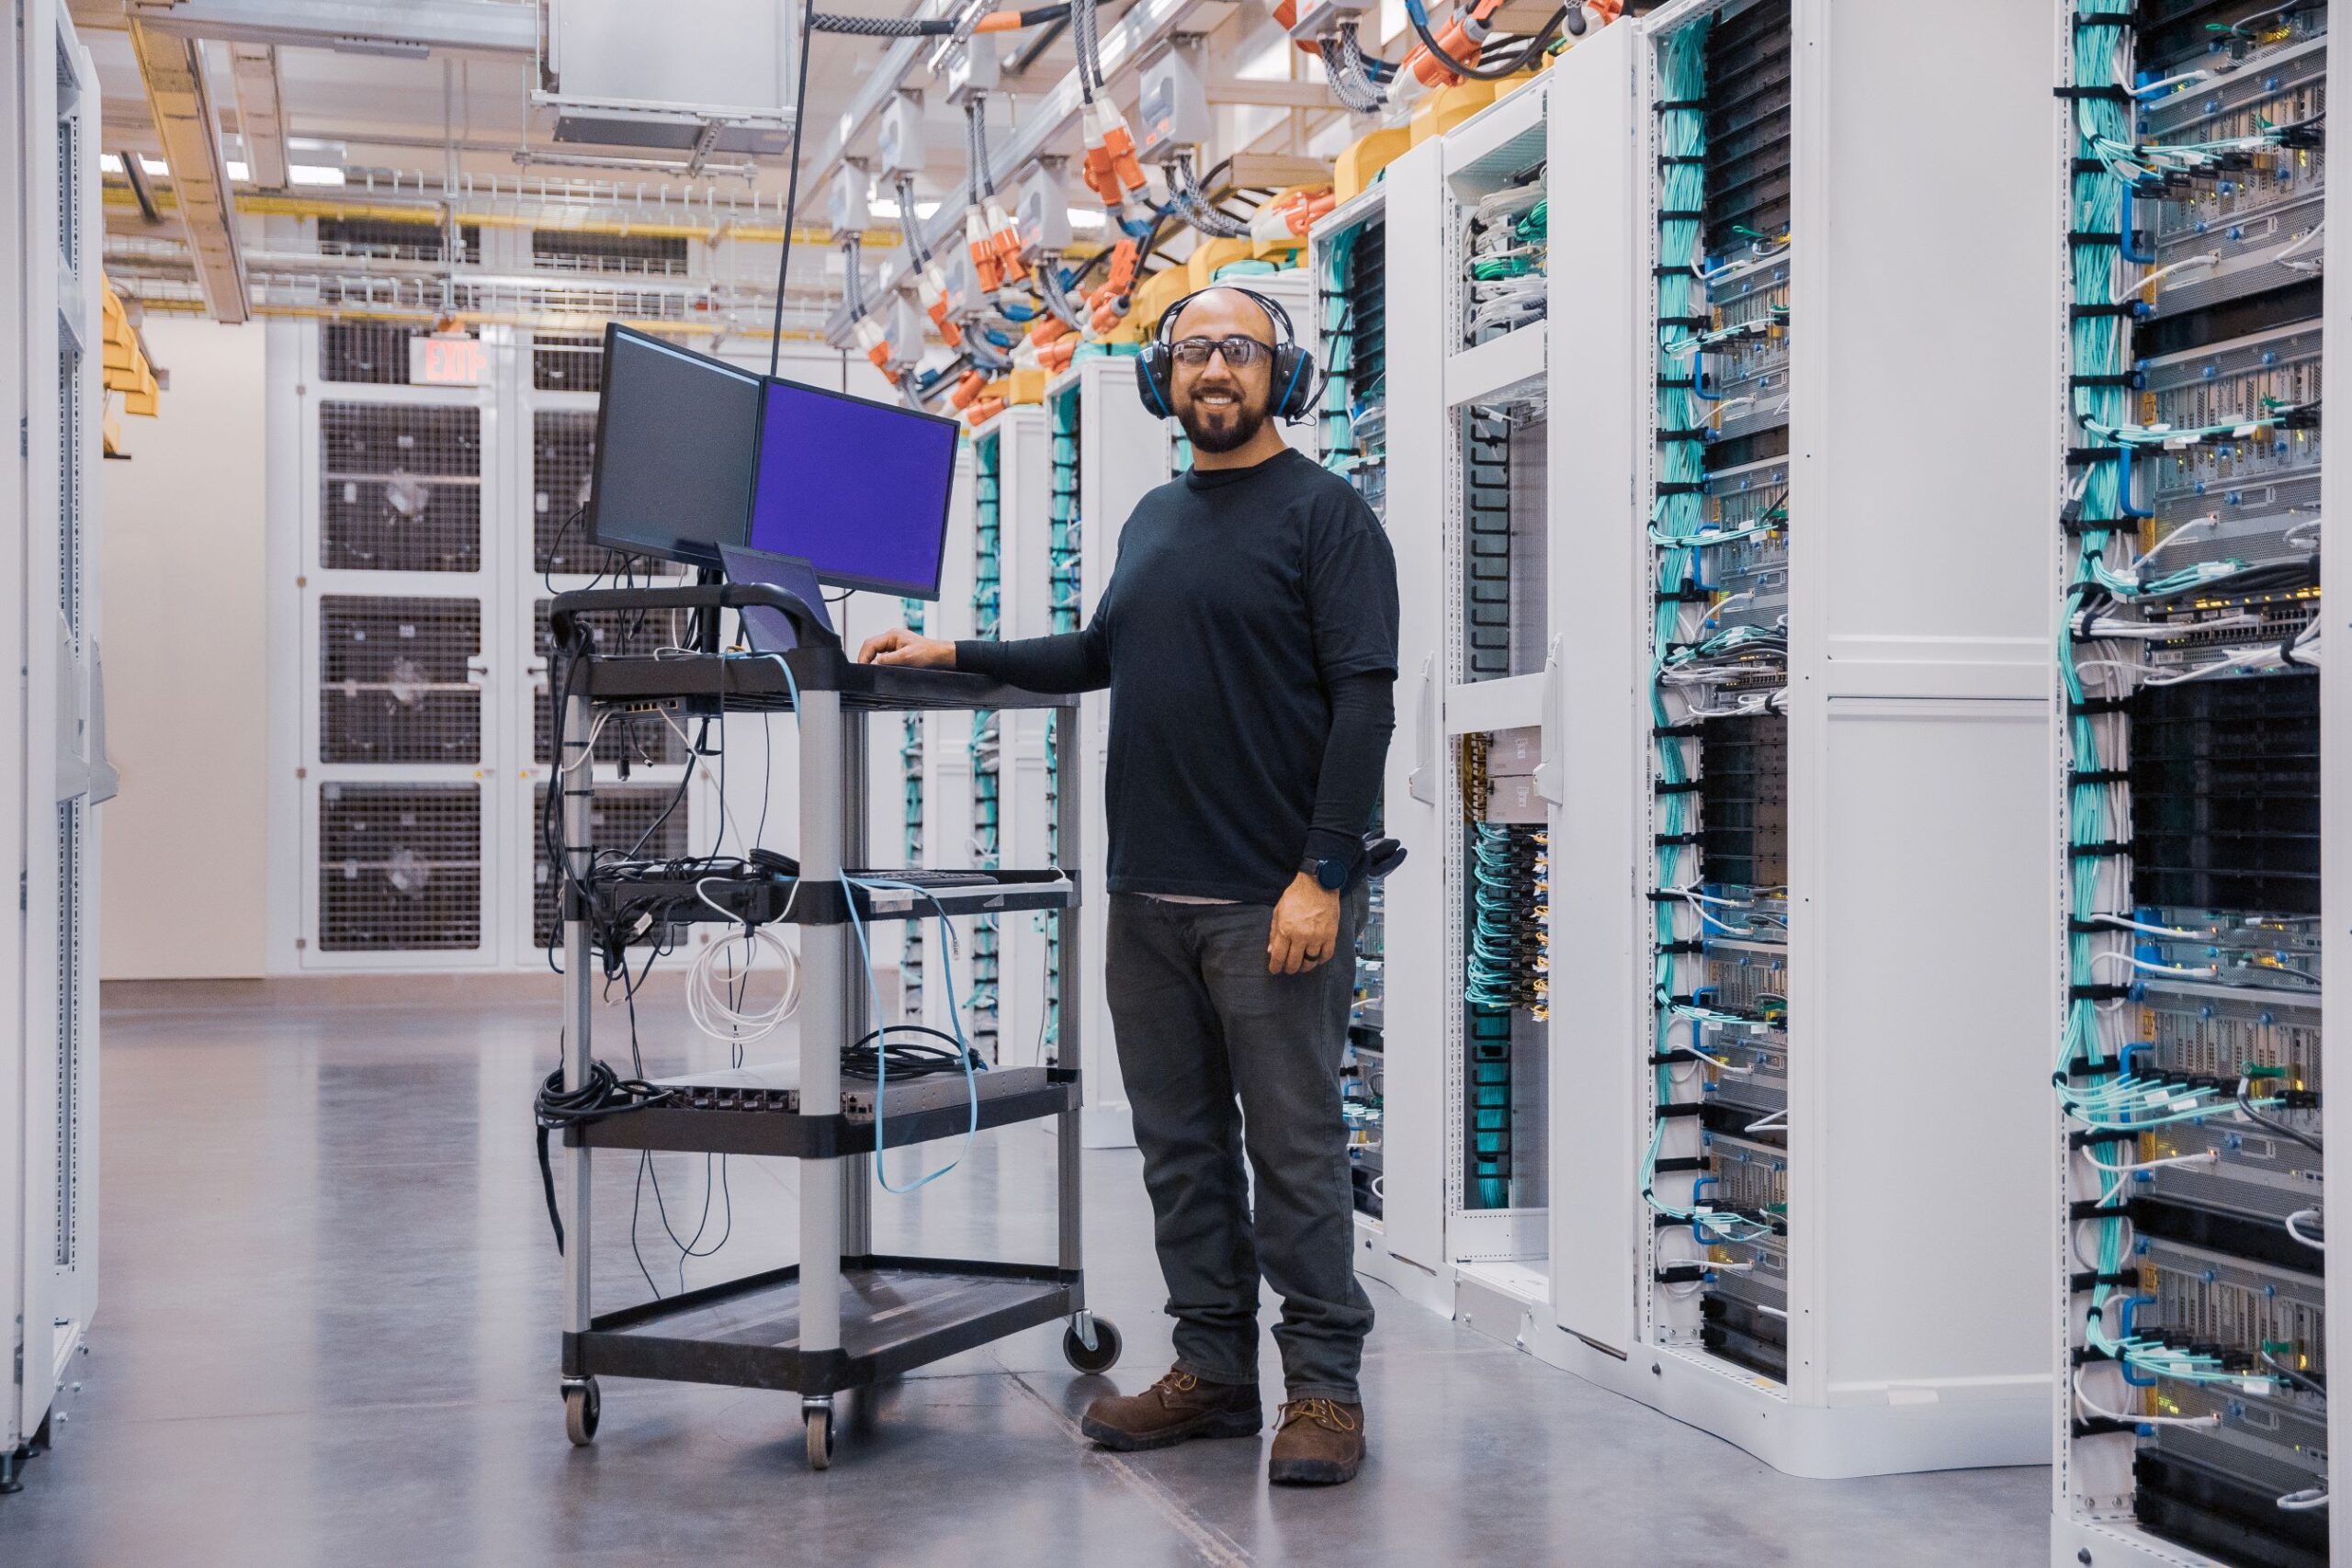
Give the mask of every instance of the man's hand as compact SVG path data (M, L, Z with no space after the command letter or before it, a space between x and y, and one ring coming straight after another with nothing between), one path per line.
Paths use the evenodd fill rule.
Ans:
M954 669L956 662L956 648L953 642L927 638L904 628L898 628L866 639L858 655L859 662L908 667Z
M1324 889L1317 881L1301 872L1285 891L1272 912L1268 950L1270 973L1290 975L1303 974L1329 960L1335 951L1340 913L1340 894Z

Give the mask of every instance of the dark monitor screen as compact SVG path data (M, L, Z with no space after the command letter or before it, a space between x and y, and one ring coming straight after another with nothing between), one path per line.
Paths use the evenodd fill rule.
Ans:
M603 547L712 567L720 565L719 546L744 543L755 463L762 377L642 333L608 323L587 530L591 540Z
M822 631L837 637L817 576L809 563L800 558L729 545L721 552L728 581L737 584L762 584L781 588L797 598ZM741 611L749 644L754 653L779 653L800 646L799 635L786 613L770 606L753 605Z
M772 378L764 400L749 543L756 549L806 558L825 583L926 600L937 598L958 430L954 420Z

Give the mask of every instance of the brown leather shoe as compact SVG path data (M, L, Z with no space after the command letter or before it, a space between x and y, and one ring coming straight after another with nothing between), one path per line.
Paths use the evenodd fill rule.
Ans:
M1080 1424L1085 1435L1105 1448L1121 1451L1158 1449L1197 1438L1233 1438L1253 1436L1262 1428L1262 1411L1257 1384L1231 1385L1207 1382L1188 1372L1173 1369L1148 1390L1131 1396L1102 1396L1090 1404Z
M1363 1404L1344 1404L1320 1397L1284 1402L1281 1407L1269 1465L1269 1479L1273 1483L1313 1485L1342 1483L1355 1478L1365 1453Z

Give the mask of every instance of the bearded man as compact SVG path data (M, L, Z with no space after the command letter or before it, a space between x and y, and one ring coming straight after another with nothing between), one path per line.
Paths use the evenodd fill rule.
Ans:
M1108 589L1081 631L1012 642L929 640L901 629L868 640L859 657L880 663L969 670L1036 692L1111 691L1106 791L1109 909L1104 982L1174 1323L1175 1366L1148 1391L1094 1401L1082 1428L1105 1448L1128 1450L1261 1431L1258 1311L1261 1277L1283 1298L1274 1332L1287 1384L1268 1467L1273 1482L1327 1485L1353 1478L1366 1451L1358 1367L1374 1313L1353 1270L1351 1185L1340 1075L1368 885L1362 862L1394 722L1399 608L1394 557L1380 523L1349 484L1286 446L1272 414L1312 404L1271 302L1239 288L1213 288L1173 305L1157 337L1163 379L1143 390L1181 423L1195 454L1193 470L1147 494L1125 525Z

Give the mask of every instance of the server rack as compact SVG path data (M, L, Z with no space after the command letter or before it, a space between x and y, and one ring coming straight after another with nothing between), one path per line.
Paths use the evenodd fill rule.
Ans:
M1131 355L1096 355L1078 359L1047 387L1048 417L1075 439L1067 465L1076 529L1078 625L1093 616L1107 588L1124 523L1143 496L1170 477L1165 467L1149 459L1164 445L1159 423L1136 397ZM1117 1061L1114 1032L1099 974L1099 956L1080 992L1088 1011L1083 1035L1087 1094L1081 1127L1089 1147L1133 1146L1131 1119ZM1108 867L1108 835L1102 798L1110 707L1108 692L1082 694L1075 715L1057 716L1057 768L1080 768L1085 782L1079 812L1081 863ZM1084 953L1099 955L1106 952L1108 899L1090 899L1080 912ZM1065 472L1061 447L1057 447L1057 470ZM1070 739L1064 749L1060 726L1069 726Z
M2058 1340L2052 1562L2310 1568L2345 1538L2324 1501L2338 1466L2325 1397L2335 1268L2318 1245L2326 1140L2345 1118L2326 1100L2323 995L2346 978L2344 944L2323 937L2342 880L2345 813L2326 786L2343 760L2345 698L2316 668L2324 616L2320 562L2345 486L2324 457L2319 389L2342 351L2322 280L2346 256L2327 236L2326 100L2335 76L2330 6L2056 6L2057 173L2064 213L2063 465L2043 512L2056 518L2062 837L2053 852L2064 919L2057 1010Z
M1047 636L1051 624L1048 564L1052 469L1046 412L1036 405L1008 408L971 433L974 480L969 558L971 636L979 639ZM1046 809L1046 726L1043 713L1025 711L1004 714L976 710L961 739L970 766L970 842L977 865L1046 863L1049 850ZM1038 1061L1046 1023L1046 933L1026 918L982 919L975 926L968 1027L976 1044L992 1059L1010 1065Z
M2055 214L2018 195L2048 155L2042 73L2013 43L2047 18L2021 3L1950 34L1897 3L1685 3L1582 39L1538 78L1386 170L1390 299L1444 300L1476 247L1459 218L1502 187L1493 158L1521 136L1547 158L1548 271L1574 281L1533 321L1465 344L1449 310L1430 334L1390 333L1389 494L1403 580L1406 666L1388 796L1393 831L1453 858L1434 886L1391 886L1391 950L1453 943L1437 988L1404 964L1388 974L1387 1248L1435 1272L1423 1298L1558 1365L1724 1436L1787 1472L1819 1476L2031 1461L2047 1450L2045 1329L2022 1292L1904 1294L1921 1277L2032 1279L2050 1264L2031 1223L2046 1198L2017 1131L2036 1121L2036 977L2048 975L2048 619L2023 589L2047 551L2030 525L2032 453L2056 454L2050 429L2018 398L2016 366L2050 362L2029 302L2050 295ZM1517 729L1534 729L1534 764L1519 792L1547 817L1549 1028L1544 1046L1547 1181L1581 1201L1481 1210L1475 1167L1479 1058L1459 919L1474 862L1463 805L1481 793L1457 741ZM1508 401L1514 388L1544 400L1544 615L1497 584L1510 624L1482 626L1467 568L1488 429L1445 415ZM1966 1226L1920 1226L1906 1211L1924 1167L1905 1107L1941 1103L1962 1082L1991 1163L1973 1166ZM1911 132L1923 90L1968 101L1985 139L1935 190L1861 151ZM1877 322L1924 309L1965 322L1982 352L1939 360L1890 392ZM1716 675L1732 724L1695 745L1687 692L1659 689L1664 668ZM1959 428L2007 458L1970 466L1965 488L1911 483L1951 458L1937 433ZM1786 536L1784 577L1712 561L1747 526ZM1918 246L1957 199L2001 214L1962 247ZM1961 1011L1920 1001L1945 973L2012 976ZM1937 912L1928 973L1900 902L1915 887ZM1753 1104L1764 1060L1781 1057L1786 1110ZM1751 315L1785 364L1732 354ZM1758 914L1787 919L1785 942L1758 941ZM1417 518L1448 518L1454 540L1417 536ZM1787 1282L1770 1296L1750 1284L1776 1262ZM1435 1103L1444 1120L1417 1127L1405 1108ZM1726 626L1761 624L1755 631L1698 652Z
M1551 690L1552 497L1547 244L1559 209L1543 194L1551 155L1548 72L1388 167L1381 251L1385 280L1385 493L1402 592L1398 722L1383 813L1414 856L1385 888L1387 949L1417 959L1384 965L1382 1232L1359 1259L1398 1258L1419 1269L1386 1268L1383 1276L1453 1311L1463 1284L1488 1294L1468 1315L1517 1339L1516 1319L1550 1297L1551 1030L1546 861L1554 828L1546 694Z
M1318 221L1309 235L1307 271L1315 285L1311 344L1326 378L1315 423L1315 453L1324 467L1344 477L1386 525L1387 419L1387 284L1385 185L1376 185ZM1343 1066L1360 1268L1381 1276L1391 1264L1382 1216L1385 1199L1387 885L1385 877L1373 884L1366 929L1359 944L1348 1046Z

